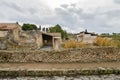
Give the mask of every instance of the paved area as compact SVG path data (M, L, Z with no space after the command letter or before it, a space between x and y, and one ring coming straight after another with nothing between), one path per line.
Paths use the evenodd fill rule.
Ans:
M40 50L50 51L54 49L53 48L52 46L43 46Z
M66 69L64 70L69 69L84 69L82 68L86 69L90 69L103 68L101 67L106 68L115 68L116 70L116 68L120 69L120 62L102 62L98 63L0 63L0 70L15 70L20 69L25 70L23 69L32 70L51 70L58 69L56 70Z

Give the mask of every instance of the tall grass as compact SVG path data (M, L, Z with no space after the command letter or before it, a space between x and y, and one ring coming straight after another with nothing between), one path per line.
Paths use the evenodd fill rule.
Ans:
M83 42L79 42L72 40L70 40L63 43L63 48L81 48L86 47L86 44Z
M118 47L118 44L113 40L109 38L98 37L94 40L93 45L94 46L103 46L114 47ZM79 42L72 40L70 40L63 43L63 48L84 48L89 46L84 42ZM90 47L91 47L91 46L90 45Z
M108 46L117 47L117 43L116 43L111 39L107 38L97 37L94 41L94 45L97 46Z

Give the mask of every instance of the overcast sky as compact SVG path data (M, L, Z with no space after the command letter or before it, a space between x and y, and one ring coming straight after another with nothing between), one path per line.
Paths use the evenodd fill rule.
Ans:
M120 0L0 0L0 22L15 22L17 21L21 23L33 23L39 25L44 25L51 26L53 25L60 24L62 27L63 28L69 32L77 32L75 33L82 31L86 29L91 32L101 33L105 33L120 32Z

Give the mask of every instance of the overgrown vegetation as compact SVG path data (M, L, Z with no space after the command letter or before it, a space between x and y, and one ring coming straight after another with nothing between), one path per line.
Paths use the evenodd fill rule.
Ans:
M94 41L94 45L97 46L108 46L117 47L117 43L110 38L97 37Z
M22 29L23 30L25 31L30 30L37 30L37 26L34 24L23 24Z
M118 45L116 46L120 48L120 33L111 33L113 34L105 33L107 34L102 34L99 36L104 37L112 38L112 40Z
M110 38L98 37L94 40L93 45L94 46L103 46L114 47L118 47L118 45L119 45L117 41L114 41L114 40ZM88 46L89 44L88 45L84 42L79 42L72 40L68 40L70 41L65 41L62 46L64 47L62 48L81 48L90 47Z
M81 48L86 47L86 44L83 42L79 42L72 40L70 40L63 43L63 48Z

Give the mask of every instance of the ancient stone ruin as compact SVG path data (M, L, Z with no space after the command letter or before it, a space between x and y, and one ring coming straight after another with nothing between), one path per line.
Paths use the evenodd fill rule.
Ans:
M43 47L51 47L53 49L59 49L61 41L61 34L59 33L51 33L43 32L39 30L23 31L22 32L21 26L17 23L0 23L0 49L39 49Z

